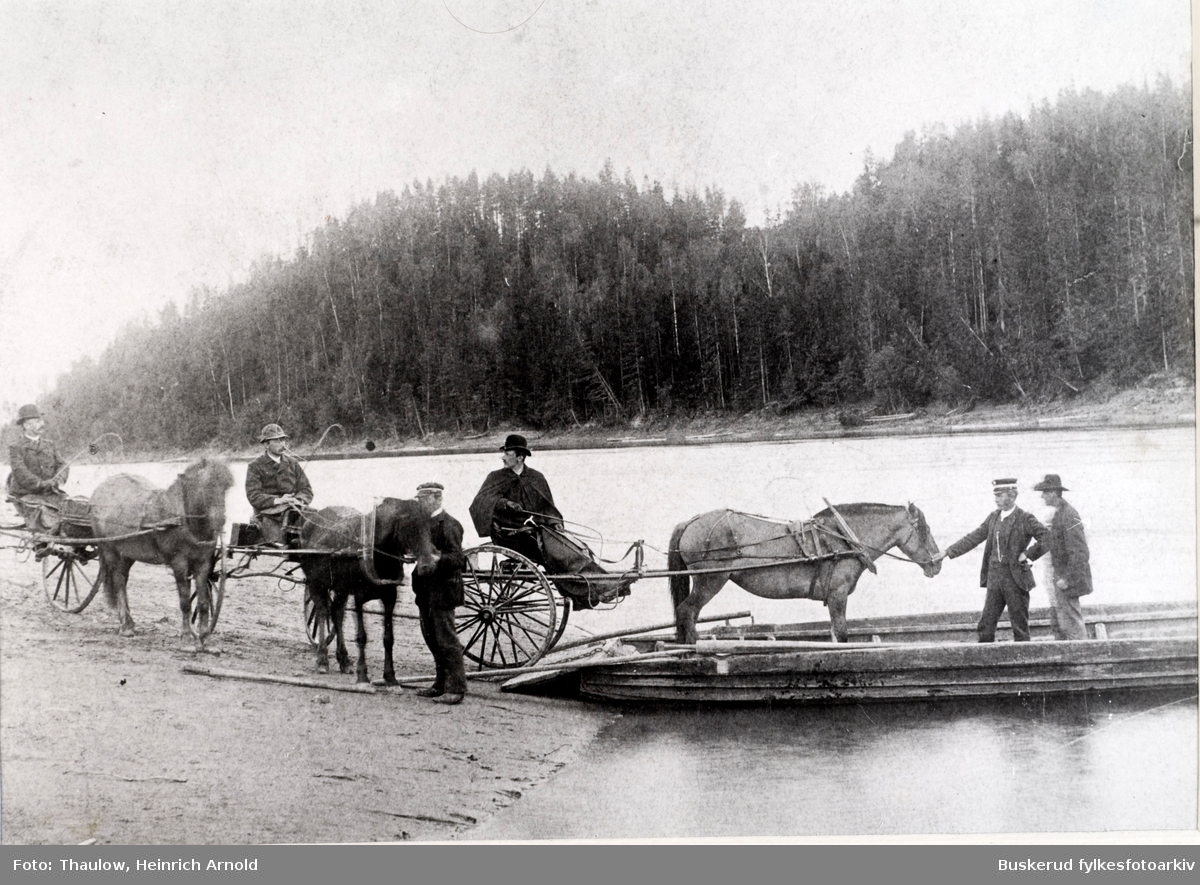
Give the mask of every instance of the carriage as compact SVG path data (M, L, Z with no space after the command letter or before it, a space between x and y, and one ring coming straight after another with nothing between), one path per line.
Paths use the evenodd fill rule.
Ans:
M601 561L580 537L559 524L529 524L542 559L540 563L511 548L490 542L464 551L464 602L456 611L456 627L467 658L483 670L531 666L556 645L564 634L572 611L610 607L630 595L632 583L645 578L669 578L680 642L693 644L699 611L730 579L750 592L768 598L817 598L829 608L833 639L845 642L845 602L863 571L894 545L931 577L938 572L937 548L921 511L912 505L838 505L802 522L787 522L725 509L699 515L677 526L671 540L666 572L644 569L644 541L633 542L618 562ZM233 481L227 469L202 462L181 473L172 489L183 484L178 500L187 501L186 482L190 474L204 475L213 509L199 522L204 532L192 535L187 507L159 512L159 521L135 523L134 530L116 537L93 537L97 519L87 498L67 499L58 536L25 531L41 562L43 590L53 607L72 614L84 610L98 591L102 550L157 532L180 534L193 546L187 567L174 566L184 617L183 630L201 645L217 624L229 579L268 577L304 585L304 625L310 643L318 650L318 668L327 667L325 648L337 636L339 664L347 671L340 623L346 595L340 588L341 604L329 602L330 585L355 584L356 612L366 600L380 598L384 607L385 682L390 680L392 610L405 562L433 561L428 530L403 542L395 527L422 520L417 502L386 499L368 514L337 507L314 512L288 547L261 544L240 524L234 524L228 542L223 537L225 491ZM123 631L133 631L121 577L119 612ZM360 682L366 677L360 624ZM603 565L619 565L632 559L630 566L609 571ZM189 576L203 593L187 589ZM388 526L377 534L377 517Z

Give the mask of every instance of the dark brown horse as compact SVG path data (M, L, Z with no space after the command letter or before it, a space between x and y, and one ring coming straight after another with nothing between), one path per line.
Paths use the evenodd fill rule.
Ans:
M327 644L323 625L331 620L336 638L336 654L341 673L349 673L349 657L344 641L342 623L346 602L353 595L355 606L358 655L356 671L358 683L369 682L365 653L367 639L362 608L368 600L379 599L383 606L384 683L396 684L393 662L393 614L405 555L416 557L415 572L426 576L436 567L437 553L431 542L429 518L417 501L386 498L369 515L346 507L330 507L307 515L301 533L301 547L307 551L295 554L305 576L317 623L318 671L329 672Z
M100 577L109 603L116 608L122 635L133 635L134 628L126 593L129 572L134 562L168 565L174 574L182 616L181 639L192 638L200 650L211 631L209 581L214 551L225 523L225 495L234 482L228 467L220 461L205 459L186 468L165 491L139 476L124 474L104 480L91 495L91 520L94 537L116 539L97 543L101 562ZM194 582L197 608L196 629L192 627L189 579Z
M823 601L829 610L833 640L846 642L846 603L864 569L874 570L873 561L896 545L931 578L940 571L940 563L932 559L939 552L922 512L910 502L907 506L859 503L842 505L821 511L808 523L792 523L722 509L698 515L674 528L668 551L668 569L673 572L693 571L670 578L679 643L696 643L695 621L701 609L730 580L754 595L773 599L806 598Z

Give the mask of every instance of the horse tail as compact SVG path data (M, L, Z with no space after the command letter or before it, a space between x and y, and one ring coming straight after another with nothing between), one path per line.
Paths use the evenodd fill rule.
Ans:
M669 544L667 566L668 570L676 574L672 574L669 579L669 583L674 612L690 593L690 578L685 572L686 565L680 551L680 541L685 529L692 524L690 520L676 526L671 536Z

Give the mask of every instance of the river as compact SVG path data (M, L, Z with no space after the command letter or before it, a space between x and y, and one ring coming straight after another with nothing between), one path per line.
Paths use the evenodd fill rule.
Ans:
M1157 697L1033 703L717 711L629 710L576 765L479 829L478 838L614 838L910 834L1195 829L1197 812L1197 712L1194 698ZM616 558L635 538L647 541L647 568L665 569L665 548L673 525L700 512L725 507L777 517L805 518L831 502L917 503L942 548L980 524L991 508L991 478L1013 475L1021 480L1018 504L1044 518L1048 515L1032 485L1047 472L1059 473L1087 527L1096 590L1089 602L1193 600L1196 593L1195 430L1157 430L1067 431L538 452L529 461L546 475L566 518L591 530L597 554ZM412 497L418 482L435 479L446 485L445 506L470 529L467 508L485 473L500 466L499 453L310 462L307 468L320 505L369 506L376 496ZM981 608L978 553L945 562L940 576L928 580L913 564L881 559L877 576L865 575L847 606L849 618ZM666 582L660 579L635 583L632 595L613 610L574 613L572 627L596 633L672 619ZM758 623L825 619L820 602L762 600L729 586L710 603L704 614L749 610ZM103 475L131 469L165 484L178 464L79 466L67 490L87 495ZM230 494L229 521L246 521L250 510L239 490L246 464L232 464L239 484ZM1040 586L1030 604L1047 604Z

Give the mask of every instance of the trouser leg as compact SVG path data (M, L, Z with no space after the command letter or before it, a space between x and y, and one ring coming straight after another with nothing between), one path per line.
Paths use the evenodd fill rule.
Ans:
M1080 640L1088 638L1086 627L1079 598L1068 596L1061 590L1052 585L1049 589L1052 605L1052 622L1055 627L1055 637L1059 640Z
M444 690L449 694L466 693L467 689L463 649L455 628L455 614L453 609L433 609L430 614L431 625L438 650L439 670L444 678Z
M1019 587L1007 577L1003 579L1002 590L1008 610L1014 641L1023 642L1031 640L1028 621L1029 599L1029 593Z
M435 665L435 679L431 688L436 691L441 692L445 690L445 670L437 639L436 629L434 625L434 612L424 605L419 605L418 609L420 617L419 621L423 638L434 659Z
M987 582L987 590L984 607L979 621L977 625L978 641L982 643L990 643L995 641L995 633L1000 616L1005 608L1006 602L1000 587L1000 576L993 571L989 571Z

